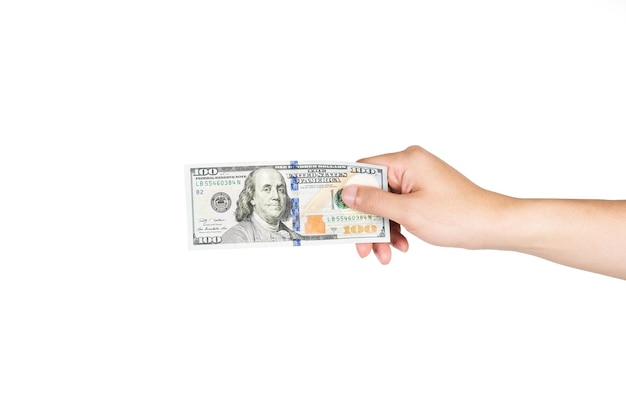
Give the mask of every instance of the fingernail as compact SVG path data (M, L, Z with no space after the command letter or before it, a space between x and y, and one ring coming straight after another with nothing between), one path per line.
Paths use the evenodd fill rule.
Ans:
M346 205L351 206L354 204L356 196L356 190L357 192L356 186L352 185L350 185L343 189L341 193L341 198Z

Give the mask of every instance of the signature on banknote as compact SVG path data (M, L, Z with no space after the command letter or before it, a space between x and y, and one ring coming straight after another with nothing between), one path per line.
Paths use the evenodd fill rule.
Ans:
M200 234L212 232L217 232L222 231L222 232L228 229L227 224L227 219L211 218L199 218L198 221L198 225L196 231Z

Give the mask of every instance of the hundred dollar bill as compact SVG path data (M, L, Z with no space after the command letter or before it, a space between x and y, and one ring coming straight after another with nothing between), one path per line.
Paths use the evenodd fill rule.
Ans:
M286 162L269 162L222 164L217 163L186 165L185 169L188 210L189 249L212 248L231 248L247 246L296 246L327 243L389 242L389 220L383 217L362 213L347 206L341 198L342 189L349 184L363 184L377 187L384 190L388 189L386 167L369 164L321 161L302 162L290 161Z

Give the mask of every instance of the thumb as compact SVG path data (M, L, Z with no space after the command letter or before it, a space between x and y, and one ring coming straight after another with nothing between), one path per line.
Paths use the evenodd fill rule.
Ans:
M349 185L344 188L341 194L341 199L350 207L354 209L365 213L372 214L388 218L402 224L401 218L402 214L406 212L406 202L404 202L401 195L388 192L372 186L356 185Z

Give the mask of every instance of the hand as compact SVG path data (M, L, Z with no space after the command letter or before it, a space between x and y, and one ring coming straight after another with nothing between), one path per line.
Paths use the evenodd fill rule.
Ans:
M391 223L391 246L403 252L408 251L408 241L401 231L400 224L409 232L434 245L470 248L477 248L485 246L487 237L484 225L496 214L499 206L506 203L506 197L480 188L442 160L418 146L412 146L401 152L391 153L359 160L359 162L388 166L389 193L373 187L357 186L348 186L342 193L342 198L348 205L357 210L389 218ZM387 264L391 258L390 245L386 243L366 244L357 244L357 249L361 257L367 256L372 249L382 264Z
M406 150L362 159L358 161L388 167L389 193L374 187L355 185L347 186L342 193L342 200L355 210L390 218L390 243L357 244L357 251L362 258L373 251L383 265L391 261L391 246L405 253L408 249L408 241L402 233L402 228L421 239L434 245L472 249L489 249L510 250L533 255L572 267L626 279L626 200L523 199L515 198L483 189L443 161L419 146L410 146Z

